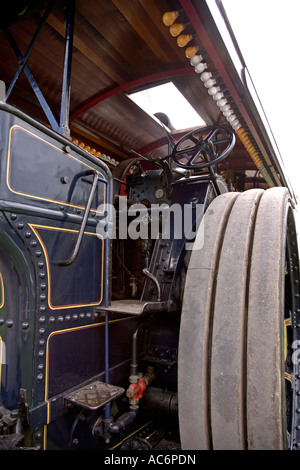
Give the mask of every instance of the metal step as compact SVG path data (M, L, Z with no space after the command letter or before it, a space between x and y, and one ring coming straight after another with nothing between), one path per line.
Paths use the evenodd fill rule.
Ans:
M126 391L123 388L96 380L83 387L72 392L65 397L66 401L90 410L95 410L101 407L120 396Z
M94 311L101 312L110 312L131 315L141 315L147 313L151 313L168 310L168 302L166 301L161 302L143 301L131 299L127 300L116 300L112 301L110 306L105 308L106 307L97 307Z

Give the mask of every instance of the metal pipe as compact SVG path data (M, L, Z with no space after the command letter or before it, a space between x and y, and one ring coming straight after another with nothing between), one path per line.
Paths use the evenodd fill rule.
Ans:
M131 410L125 413L118 418L115 423L112 419L97 420L97 421L93 429L93 434L100 437L104 438L106 443L109 443L111 438L114 434L118 434L123 431L132 423L136 416L138 409L134 410Z
M133 376L137 375L138 371L137 354L137 345L138 327L133 334L132 339L132 357L130 366L131 368L130 374Z
M72 253L70 257L70 258L65 261L60 261L59 264L61 266L68 266L74 262L78 255L78 254L81 244L84 232L87 222L89 213L95 192L98 182L98 173L95 171L93 171L94 177L91 189L89 195L83 218L75 245Z
M132 423L132 422L135 418L138 410L137 409L135 410L129 410L131 411L125 413L118 418L116 422L111 422L109 426L109 430L112 434L116 434L122 432L120 431L124 431L127 426Z
M70 137L69 120L70 94L71 69L73 42L74 26L75 4L75 0L68 0L67 3L66 21L65 44L64 62L63 67L62 90L61 98L60 121L60 133L66 137Z
M176 418L178 415L178 394L175 392L157 388L153 387L150 387L145 390L143 397L143 407L147 410L151 411L154 415L163 415Z
M156 277L146 268L145 269L144 267L143 272L149 279L155 283L157 290L157 301L161 302L161 288L159 283Z

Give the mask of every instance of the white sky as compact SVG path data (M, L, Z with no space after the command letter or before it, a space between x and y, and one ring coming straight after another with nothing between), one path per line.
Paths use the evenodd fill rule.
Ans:
M173 83L167 83L165 84L153 87L147 90L134 93L128 95L131 99L153 117L154 114L158 112L163 112L169 117L172 125L177 129L183 129L195 126L201 126L205 124L199 115L191 106L181 93L180 94Z
M249 71L266 114L285 165L287 174L298 200L298 206L300 206L300 146L298 142L298 135L300 138L300 122L299 118L300 102L300 0L222 0ZM297 209L298 234L300 230L300 207Z

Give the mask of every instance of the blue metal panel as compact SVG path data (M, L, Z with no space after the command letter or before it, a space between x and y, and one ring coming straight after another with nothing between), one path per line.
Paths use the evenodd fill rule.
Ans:
M109 285L107 281L110 270L110 244L96 234L97 217L108 217L102 212L98 212L98 206L105 207L109 200L109 187L112 181L110 171L103 163L59 135L32 120L10 106L2 104L0 111L1 146L0 157L0 269L5 291L5 302L0 311L0 336L6 347L6 362L1 369L1 403L11 409L18 406L20 388L27 389L27 401L30 406L39 407L47 400L49 388L49 365L53 363L49 346L51 337L76 329L84 331L100 322L100 314L94 314L94 306L108 306ZM59 261L69 257L77 239L94 174L98 174L97 185L77 258L70 266L60 266ZM103 360L101 364L92 358L94 374L104 372L105 347L101 341ZM87 376L76 373L67 384L80 384ZM56 378L54 390L64 390L64 377ZM84 370L87 356L83 355L77 371ZM66 356L70 362L70 372L73 359L66 348ZM76 349L76 345L69 346Z

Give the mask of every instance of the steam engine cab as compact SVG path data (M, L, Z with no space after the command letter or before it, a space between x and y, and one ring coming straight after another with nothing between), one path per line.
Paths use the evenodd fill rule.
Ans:
M186 178L184 168L177 167L177 173L164 161L143 162L138 158L119 166L114 180L105 164L10 106L1 104L1 201L1 390L3 415L16 416L8 419L5 445L12 447L20 443L30 447L89 448L108 447L119 440L121 431L132 422L152 422L153 403L158 403L158 415L166 413L172 416L176 430L177 408L177 356L180 315L186 268L190 252L185 245L193 242L190 232L196 222L196 206L201 207L200 220L204 210L218 193L226 191L226 184L218 175L213 182L207 174ZM170 206L181 210L186 205L192 207L186 238L181 213L171 222ZM83 422L88 423L89 437L77 438ZM139 402L149 382L153 385L140 411ZM151 433L160 429L156 422ZM134 224L137 235L132 237ZM115 232L115 237L110 236L111 229ZM137 440L133 445L143 446ZM117 446L130 446L126 442ZM144 162L149 169L143 170Z
M166 4L183 4L186 8L170 11L173 23L181 13L192 20L186 24L203 33L203 44L187 48L191 66L202 78L195 83L186 67L177 69L183 60L168 37L164 41L174 60L174 78L187 90L201 91L209 124L173 134L162 122L155 128L168 150L160 153L132 150L124 155L127 140L122 149L114 147L116 155L123 155L117 165L109 165L70 138L68 100L75 2L67 1L65 54L62 101L62 124L59 128L46 107L51 126L0 100L0 449L134 450L277 449L300 447L300 378L297 348L300 338L299 262L293 196L245 84L225 65L230 59L223 51L218 32L205 1L170 1ZM89 10L90 2L78 1L77 20L79 30L73 53L89 54L92 69L100 64L115 78L118 73L90 47L90 34L103 45L102 36L92 24L95 10L102 28L101 8L119 9L115 19L110 10L105 20L118 22L120 38L125 24L121 11L127 11L128 42L132 45L142 22L130 29L132 2L94 2L99 9ZM37 9L42 28L48 20L48 31L60 32L60 13L51 14L52 1L43 13ZM22 58L8 29L6 34L21 64L12 88L23 70L36 92L36 84L25 65L30 51ZM141 140L153 124L144 114L140 132ZM112 106L109 111L119 125L130 126ZM157 60L170 61L150 43ZM158 2L149 2L155 17L159 16ZM237 145L243 156L229 161ZM123 96L124 112L132 108L128 97ZM220 70L215 70L205 49L211 53ZM160 23L156 30L159 37L167 36ZM143 18L146 14L139 1L135 2ZM167 71L152 80L167 80ZM84 133L84 122L79 121L77 132ZM122 86L106 92L117 96ZM108 128L105 144L112 149ZM246 177L251 173L251 186L247 187ZM78 77L85 72L76 64ZM134 89L139 79L128 82ZM88 137L98 140L93 129ZM147 71L156 62L150 58ZM213 27L215 42L209 39Z

